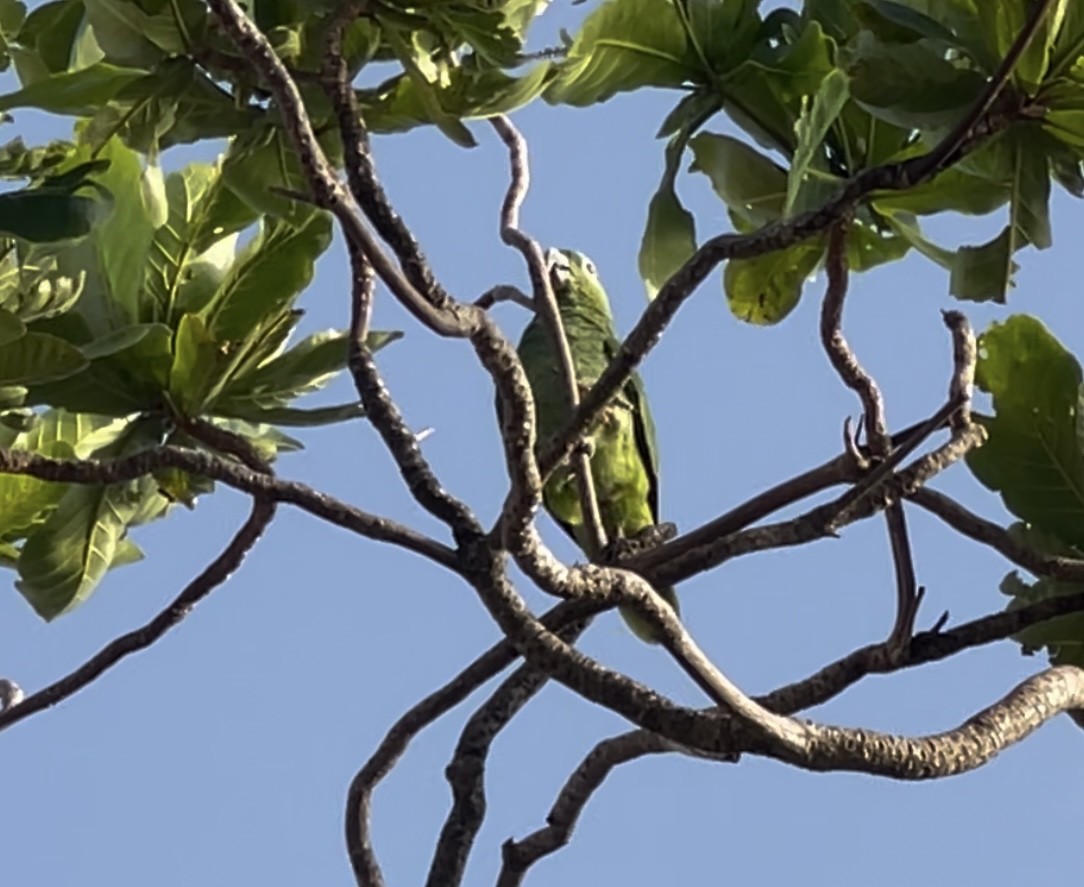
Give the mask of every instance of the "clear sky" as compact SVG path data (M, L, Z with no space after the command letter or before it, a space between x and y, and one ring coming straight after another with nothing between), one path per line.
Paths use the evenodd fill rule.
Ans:
M341 833L347 784L397 716L497 639L498 631L468 586L420 559L360 539L286 507L240 571L156 646L127 660L78 695L0 735L0 882L15 885L345 885L352 882ZM786 883L1034 883L1079 871L1080 730L1063 716L977 772L934 783L911 784L849 774L810 774L751 757L734 766L661 755L621 768L591 801L570 846L536 866L531 884ZM661 437L663 515L689 530L768 486L838 454L843 418L860 410L830 371L815 332L823 274L808 286L800 307L777 328L753 328L729 316L717 274L691 299L642 369ZM809 547L747 557L679 586L687 625L718 665L749 693L768 691L888 633L895 599L884 521L873 519ZM523 222L544 244L582 249L596 261L625 331L646 304L635 260L648 202L662 168L662 145L653 135L674 97L654 92L620 97L589 111L535 105L514 116L531 144L534 183ZM31 692L72 669L113 637L149 619L215 554L245 516L245 498L224 489L136 534L148 558L109 575L89 604L47 626L33 614L5 574L0 603L0 672ZM520 258L498 242L497 212L506 182L506 155L487 126L477 124L480 148L463 151L431 129L375 141L380 174L450 291L468 300L500 281L527 286ZM381 293L375 326L406 329L407 337L378 356L389 386L412 425L436 429L423 448L447 487L491 521L506 490L489 382L466 344L435 340ZM917 256L854 279L844 330L886 393L890 424L898 429L933 412L945 398L951 353L939 310L951 306L945 273ZM559 786L594 742L628 727L620 718L551 685L498 738L488 769L489 812L465 883L492 884L502 841L540 826ZM1045 665L1008 642L894 676L870 678L810 716L819 721L918 734L952 728ZM442 775L463 722L485 696L481 692L421 736L374 798L374 840L390 885L421 882L451 796ZM411 501L371 427L361 422L304 433L307 451L280 458L278 471L405 523L442 533ZM1077 241L1082 208L1058 191L1054 208L1055 247L1043 253L1027 250L1008 306L962 305L977 329L1014 311L1038 314L1073 352L1084 353ZM998 585L1010 565L914 508L908 508L919 580L928 590L921 627L950 609L953 624L1003 607ZM638 642L612 613L596 622L582 643L587 652L693 706L707 702L662 652ZM306 331L346 325L349 294L343 250L336 244L304 299ZM998 521L1006 518L999 502L958 465L933 485ZM686 178L680 187L704 238L727 229L725 210L702 181ZM927 226L946 244L984 241L1004 224L1002 216L978 220L944 217ZM36 142L69 131L69 123L23 112L0 136ZM578 21L586 8L560 0L543 18L539 43ZM505 304L495 312L509 335L518 336L526 312ZM575 554L545 519L543 529L560 554ZM166 154L167 167L219 149ZM323 396L329 402L350 396L343 381ZM538 608L549 603L524 587Z

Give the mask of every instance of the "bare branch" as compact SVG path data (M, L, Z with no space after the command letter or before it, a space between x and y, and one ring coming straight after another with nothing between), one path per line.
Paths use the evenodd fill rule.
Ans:
M904 659L892 659L884 642L858 649L806 678L755 699L763 707L780 714L793 714L824 703L869 674L893 672L950 657L964 650L1003 639L1035 624L1067 614L1084 611L1083 592L1076 595L1058 596L1036 604L978 619L948 631L923 632L913 636ZM648 755L669 752L691 753L688 749L642 729L630 731L599 743L584 759L563 786L546 819L548 825L517 841L507 841L503 848L503 864L497 887L511 887L520 883L527 869L541 858L567 845L581 812L613 768Z
M427 878L427 887L453 887L461 883L469 856L486 812L485 770L490 749L497 736L549 680L549 676L528 665L523 665L506 679L474 713L465 725L445 774L452 790L453 802L440 833ZM589 624L588 620L570 625L557 633L567 644L573 644Z
M352 0L339 10L326 35L322 81L332 105L344 144L344 159L350 190L361 209L379 234L393 249L409 281L418 292L426 294L433 304L444 307L453 301L436 279L416 239L393 207L377 175L371 152L368 134L342 53L343 25L354 17L363 3Z
M175 412L172 417L175 424L192 438L210 448L234 456L254 471L270 475L271 471L269 463L250 442L240 435L229 431L201 418L185 416Z
M924 488L915 491L909 495L911 501L937 516L960 533L974 540L989 546L1017 565L1040 577L1068 582L1084 582L1084 559L1047 555L1034 550L1010 534L1006 529L975 514L948 496L931 489Z
M520 252L527 266L532 285L534 306L545 324L553 345L569 412L574 411L579 404L579 386L575 364L541 248L537 242L520 228L519 213L529 187L530 176L527 146L522 136L507 117L499 115L489 120L508 150L511 176L501 213L500 231L502 240ZM601 517L588 453L581 446L573 449L571 459L576 478L585 528L588 558L598 557L608 542Z
M680 538L650 553L652 568L643 572L652 583L673 584L713 568L730 559L757 551L801 545L818 539L835 536L844 526L879 513L890 502L910 495L984 439L984 431L974 424L940 447L916 460L897 474L893 473L898 464L931 432L940 426L960 405L949 402L885 459L865 474L860 482L835 499L787 521L759 526L707 540L699 546L686 548L677 556L668 557L670 546L680 543ZM636 555L621 563L624 568L641 572L641 555Z
M509 285L496 285L488 290L476 299L473 303L477 308L487 309L500 302L512 302L533 312L535 309L533 300L517 288Z
M358 883L377 885L382 883L371 842L369 827L372 794L378 784L392 769L405 751L409 743L418 733L468 697L475 690L518 658L518 653L510 641L502 640L477 658L447 683L412 707L389 730L374 753L352 780L347 800L346 838L349 855ZM548 611L540 620L548 629L555 632L573 625L588 614L589 609L585 602L566 601Z
M830 362L843 383L857 394L863 408L866 437L871 454L879 462L888 457L891 449L883 397L875 380L862 366L842 331L843 308L849 282L847 255L847 234L852 219L847 215L829 229L826 260L827 287L822 306L820 329L822 343ZM896 579L896 613L887 648L898 656L902 655L913 632L923 592L918 588L904 510L899 500L887 504L885 514Z
M249 517L222 552L163 610L145 625L115 639L74 671L50 685L24 698L18 703L0 710L0 731L31 715L56 705L89 684L122 659L151 645L184 619L198 603L232 574L259 539L273 518L276 506L271 500L258 496L253 502Z
M613 769L620 765L646 756L675 750L675 746L660 737L642 730L634 730L611 738L597 744L572 773L560 791L546 818L547 825L517 841L509 840L502 846L502 866L497 882L497 887L519 887L529 867L546 855L551 854L567 844L585 806Z
M364 537L392 544L421 555L453 571L459 571L458 560L453 550L410 528L384 517L370 514L299 482L283 480L251 469L211 453L163 445L115 460L57 460L26 451L0 449L0 473L22 474L50 481L91 485L123 482L149 474L160 468L175 468L218 481L248 494L296 506L313 515Z

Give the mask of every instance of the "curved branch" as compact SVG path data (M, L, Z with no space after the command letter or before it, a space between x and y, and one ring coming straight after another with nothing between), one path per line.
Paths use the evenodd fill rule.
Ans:
M273 518L276 506L273 501L258 497L253 501L250 515L225 548L169 605L145 625L117 638L68 675L0 711L0 731L38 712L54 706L89 684L122 659L151 645L184 619L198 603L232 574L259 539Z
M934 631L919 633L912 639L904 659L892 658L884 642L858 649L804 679L757 698L758 703L779 714L793 714L824 703L869 674L892 672L947 658L966 649L1003 639L1037 623L1071 613L1084 611L1083 592L1076 595L1059 596L1036 604L978 619L944 632ZM641 729L626 732L596 745L567 780L546 818L547 825L517 841L509 840L502 848L503 863L497 887L513 887L520 884L528 868L543 857L557 851L568 843L582 810L615 767L651 754L690 751L650 732Z
M508 150L511 172L509 185L501 211L500 233L503 241L520 252L527 266L532 285L534 305L545 325L552 341L569 413L579 406L579 387L573 357L543 254L539 243L520 229L519 213L529 187L530 175L526 141L508 118L499 114L489 120ZM591 558L597 557L607 545L607 539L600 512L588 453L581 448L575 448L571 457L577 482L582 514L587 534L587 555Z

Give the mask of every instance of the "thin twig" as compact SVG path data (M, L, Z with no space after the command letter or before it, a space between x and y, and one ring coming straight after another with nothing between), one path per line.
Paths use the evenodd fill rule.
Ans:
M476 299L473 303L477 308L488 309L501 302L512 302L534 313L535 307L532 299L516 287L502 284L492 287Z
M89 684L124 658L151 645L184 619L201 600L222 583L238 568L246 555L259 539L273 518L276 506L271 500L257 496L253 501L250 515L222 552L164 609L145 625L115 639L74 671L50 685L26 697L19 703L0 711L0 731L38 712L54 706Z
M827 285L821 313L820 332L823 347L835 371L845 385L856 393L862 405L867 444L874 459L879 462L889 457L891 450L883 397L875 380L863 367L845 337L842 329L843 309L849 282L847 254L847 236L851 221L848 215L829 229L826 256ZM906 520L902 503L893 500L884 510L896 580L896 605L895 618L889 635L888 648L901 656L913 632L923 592L918 588Z
M1027 570L1038 577L1067 582L1084 583L1084 559L1062 556L1048 555L1034 550L1008 532L1005 528L975 514L948 496L928 488L922 488L911 493L908 498L916 504L938 517L960 533L997 551L1010 561Z
M367 538L392 544L421 555L457 573L459 566L456 554L452 549L410 528L384 517L370 514L299 482L283 480L251 469L216 454L172 446L161 446L113 460L58 460L27 451L0 449L0 472L26 475L49 481L90 485L119 483L147 475L161 468L174 468L209 478L251 495L293 505L317 517Z

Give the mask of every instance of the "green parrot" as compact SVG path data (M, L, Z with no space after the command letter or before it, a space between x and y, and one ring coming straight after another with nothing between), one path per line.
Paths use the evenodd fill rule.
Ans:
M641 379L634 373L600 416L588 437L592 475L604 530L609 540L629 539L658 524L658 457L655 430ZM573 359L579 390L584 394L598 379L620 347L608 299L590 259L577 251L550 249L546 255L547 266ZM531 386L536 405L538 442L541 447L564 426L569 416L566 393L549 331L538 315L527 325L517 350ZM575 474L566 461L551 476L543 489L543 504L550 516L587 552L587 540ZM621 613L637 637L651 643L658 642L654 628L635 613L622 608ZM673 587L655 590L677 613L679 604Z

